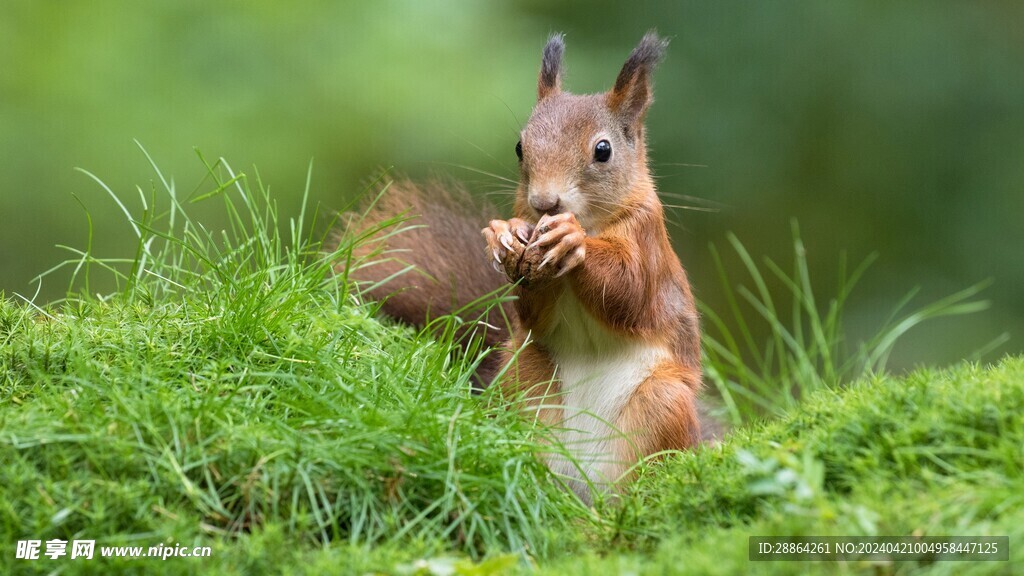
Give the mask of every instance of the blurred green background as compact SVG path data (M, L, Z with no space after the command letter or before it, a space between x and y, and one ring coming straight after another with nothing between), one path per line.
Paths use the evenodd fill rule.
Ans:
M192 147L250 173L255 164L287 215L297 214L308 162L315 158L312 196L326 207L341 208L380 167L391 166L416 178L439 171L455 175L483 193L500 189L504 183L453 164L514 178L516 133L532 107L540 50L550 31L567 33L567 88L578 93L608 88L633 44L652 26L673 41L656 78L656 103L648 119L655 171L663 190L705 199L692 204L716 211L672 210L673 238L701 298L713 307L723 306L708 247L734 230L752 253L789 263L791 217L799 219L820 296L833 290L842 250L856 263L873 252L881 254L847 308L854 336L880 323L903 294L920 285L922 303L990 277L996 283L984 293L994 304L986 313L932 323L897 348L894 365L955 361L1007 331L1015 336L999 351L1022 350L1024 314L1024 4L1016 2L786 2L391 2L149 2L4 0L0 19L0 290L32 296L31 278L68 255L54 245L86 246L86 217L72 194L84 201L96 225L95 253L129 257L134 246L129 226L105 192L73 167L85 167L138 206L135 184L148 190L154 176L132 139L141 141L183 193L192 192L203 176ZM38 299L48 301L63 296L66 276L46 280Z

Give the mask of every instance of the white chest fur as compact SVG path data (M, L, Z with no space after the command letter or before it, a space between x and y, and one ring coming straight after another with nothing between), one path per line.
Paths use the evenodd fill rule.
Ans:
M613 483L625 464L615 452L615 443L626 437L617 424L624 408L635 390L651 373L657 364L671 356L665 348L630 339L610 331L591 315L571 292L567 291L559 300L557 316L550 331L542 340L552 355L556 366L556 375L561 384L561 403L563 407L563 420L559 439L577 462L557 457L550 459L548 464L558 473L563 474L578 494L586 490L582 480L589 479L594 485Z

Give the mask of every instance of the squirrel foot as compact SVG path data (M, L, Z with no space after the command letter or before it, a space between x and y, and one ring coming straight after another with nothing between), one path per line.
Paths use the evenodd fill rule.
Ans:
M586 233L574 215L568 212L552 215L546 215L541 218L536 227L535 235L525 249L523 260L529 270L523 270L523 275L529 282L534 282L561 277L575 269L583 263L586 253L585 243Z
M511 283L522 280L524 285L538 285L567 274L582 264L585 258L585 245L586 233L572 213L562 213L543 216L535 227L523 220L514 218L507 221L493 220L482 231L487 243L487 255L496 271L504 273Z
M490 259L495 270L506 275L510 282L517 282L522 276L519 271L520 263L524 253L527 243L534 233L534 226L525 221L517 218L513 218L507 221L499 220L493 220L481 231L487 242L487 258Z

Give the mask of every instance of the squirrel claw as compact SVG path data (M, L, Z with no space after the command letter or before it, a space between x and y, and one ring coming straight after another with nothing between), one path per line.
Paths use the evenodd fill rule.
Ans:
M513 251L513 246L512 248L511 242L512 238L508 233L504 233L499 236L499 240L502 245L509 251Z

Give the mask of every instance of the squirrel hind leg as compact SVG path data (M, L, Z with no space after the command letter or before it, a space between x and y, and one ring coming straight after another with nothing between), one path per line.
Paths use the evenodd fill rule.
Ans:
M637 462L653 454L667 450L685 450L698 445L703 436L697 396L701 376L699 370L681 365L673 361L665 361L657 366L654 370L635 390L622 410L616 424L621 436L616 442L615 452L619 467L618 482L628 481L627 471Z

